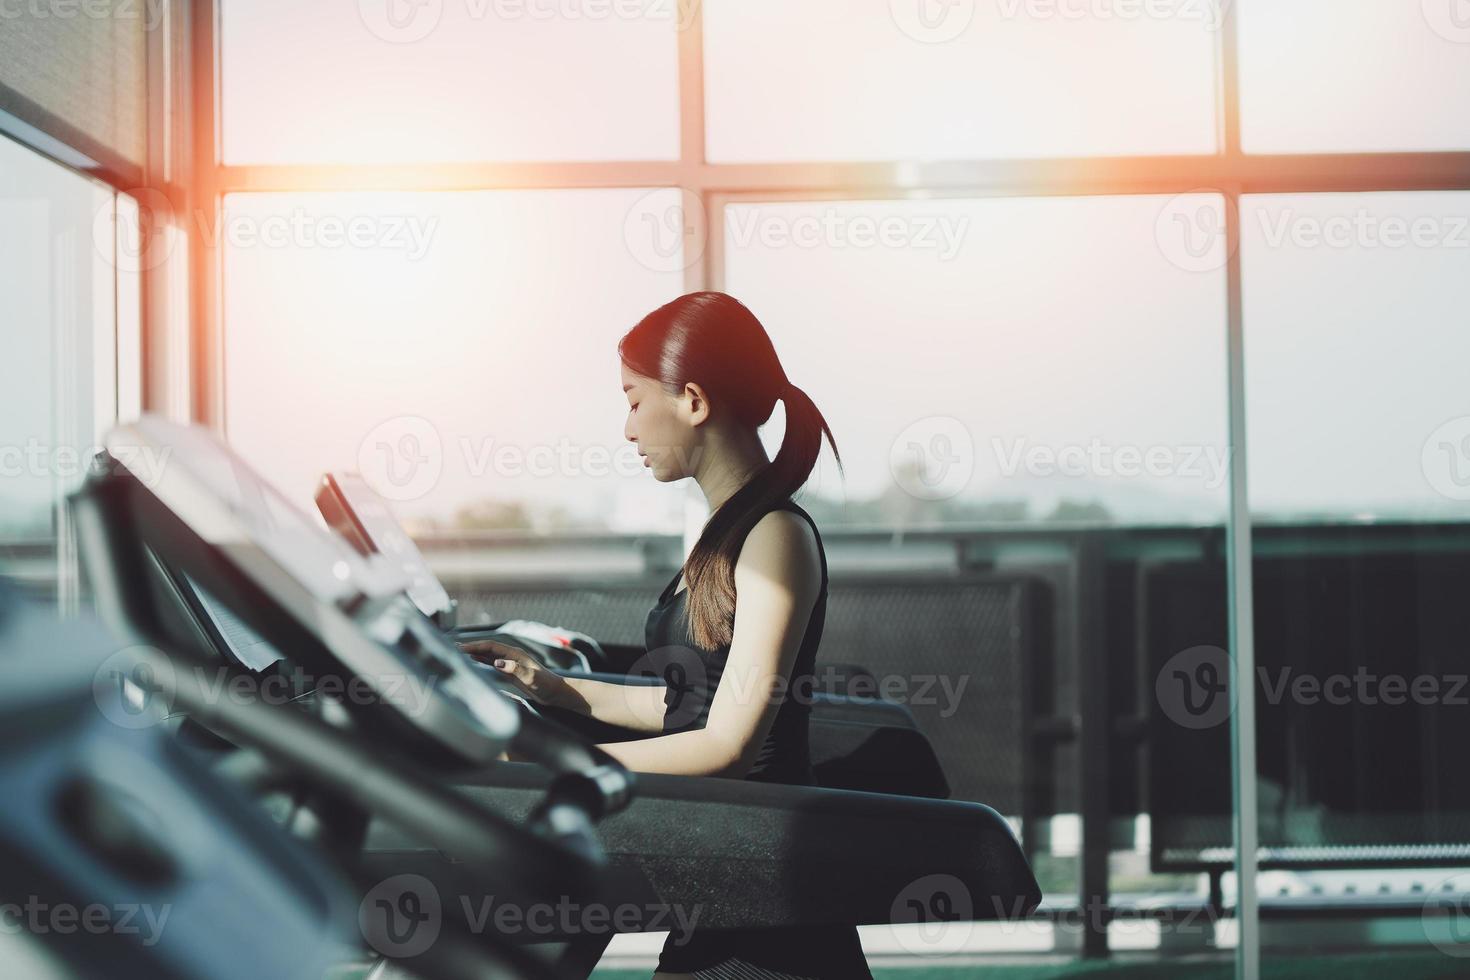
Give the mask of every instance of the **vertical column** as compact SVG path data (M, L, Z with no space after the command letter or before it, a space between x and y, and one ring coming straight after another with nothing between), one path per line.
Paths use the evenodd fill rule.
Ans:
M1109 956L1108 933L1110 830L1110 791L1109 768L1112 729L1109 711L1105 597L1106 543L1100 534L1092 533L1076 537L1074 594L1076 601L1073 643L1078 665L1078 706L1080 718L1078 750L1079 796L1082 823L1079 883L1080 910L1082 925L1082 955L1089 959Z
M1240 242L1240 183L1225 189L1225 226L1227 238L1227 346L1230 485L1227 537L1227 562L1230 652L1232 667L1230 682L1238 700L1231 716L1233 829L1237 890L1236 919L1238 935L1235 965L1238 980L1256 980L1260 976L1259 911L1256 888L1256 857L1259 843L1257 798L1256 721L1253 682L1255 671L1251 517L1248 496L1244 350ZM1244 174L1240 105L1238 5L1230 0L1216 0L1222 9L1218 90L1222 148L1230 173Z

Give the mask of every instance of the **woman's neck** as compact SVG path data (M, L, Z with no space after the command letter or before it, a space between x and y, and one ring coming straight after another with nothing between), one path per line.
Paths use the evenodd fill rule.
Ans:
M694 477L706 499L711 513L716 511L737 492L761 469L769 464L769 460L757 434L752 432L747 438L711 435L706 444L703 465L696 470Z

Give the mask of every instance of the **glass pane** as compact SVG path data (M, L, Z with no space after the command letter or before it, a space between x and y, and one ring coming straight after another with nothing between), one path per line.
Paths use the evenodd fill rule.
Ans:
M241 194L228 197L224 224L226 409L229 439L241 452L293 498L309 506L316 483L328 469L359 470L415 530L674 530L683 527L683 493L650 480L633 446L622 438L627 405L621 389L615 343L641 316L683 291L680 255L662 263L636 247L643 217L680 204L679 190L626 190L396 194Z
M994 3L899 0L854 4L848 0L708 0L704 5L708 158L715 162L917 160L1208 153L1216 148L1214 109L1217 23L1214 0L1163 0L1147 3L1090 4L1004 0Z
M1168 246L1169 214L1181 205L1218 210L1219 197L1174 199L1146 197L767 203L730 205L725 212L726 283L767 324L794 380L810 391L850 450L844 482L826 459L812 488L833 502L835 519L917 524L985 519L1054 520L1081 517L1124 524L1222 522L1226 497L1223 396L1223 316L1223 266L1199 273ZM956 458L948 470L936 448L947 443Z
M1282 867L1259 874L1264 906L1332 907L1337 930L1360 946L1389 942L1423 948L1400 972L1457 974L1466 954L1465 910L1470 908L1470 879L1445 865L1470 865L1470 785L1452 748L1470 740L1465 681L1470 672L1470 607L1463 599L1470 572L1470 409L1464 397L1470 338L1467 330L1470 193L1377 193L1247 197L1242 206L1251 495L1257 514L1254 572L1261 839L1268 858ZM1280 936L1280 958L1312 939L1310 926ZM1389 934L1365 925L1384 914L1403 914L1403 927Z
M70 538L63 498L78 485L101 431L114 414L113 194L105 188L0 137L0 296L5 296L5 355L0 361L0 571L44 596L56 597L66 581L74 586L74 566L57 543Z
M1207 194L1176 198L1151 197L735 203L723 211L727 287L764 321L792 380L806 389L829 420L845 463L845 479L827 458L800 501L821 523L834 573L821 660L859 662L913 712L944 766L952 798L985 802L1015 820L1058 924L1017 929L960 924L926 938L898 926L867 929L872 946L913 952L1077 950L1081 923L1107 898L1082 872L1084 807L1113 830L1103 872L1113 901L1194 911L1111 926L1114 948L1189 948L1229 960L1228 939L1200 909L1209 891L1196 866L1161 861L1149 832L1156 788L1170 785L1152 759L1172 734L1148 677L1161 606L1144 591L1153 570L1221 553L1227 494L1224 248L1184 247L1177 216L1192 229L1223 226L1223 199ZM1088 798L1083 779L1100 764L1107 768L1104 799ZM1206 593L1210 616L1223 620L1227 590L1218 578ZM1119 734L1084 745L1076 719ZM1227 757L1223 822L1230 822Z
M1465 94L1470 91L1470 14L1463 0L1370 0L1345 4L1336 0L1237 0L1240 35L1239 43L1243 148L1254 153L1360 152L1458 150L1470 148L1470 113L1463 111Z
M677 16L673 2L558 4L536 2L404 3L399 0L305 4L288 0L222 0L221 13L223 153L225 163L386 163L393 162L646 160L678 157Z
M1470 478L1470 467L1459 457L1453 421L1467 414L1463 385L1470 347L1464 312L1470 304L1470 194L1460 193L1254 196L1244 199L1242 236L1249 389L1252 508L1262 519L1287 522L1464 520L1469 494L1455 494Z
M118 421L131 422L142 412L143 396L141 277L142 269L134 262L119 262L117 277L117 412ZM117 251L120 256L139 256L141 251L141 216L137 200L125 194L117 196Z

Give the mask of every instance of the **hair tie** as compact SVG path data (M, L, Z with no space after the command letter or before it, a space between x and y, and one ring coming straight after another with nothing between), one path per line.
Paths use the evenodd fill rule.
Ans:
M788 378L784 382L782 387L780 396L781 400L786 401L790 398L792 393L800 389Z

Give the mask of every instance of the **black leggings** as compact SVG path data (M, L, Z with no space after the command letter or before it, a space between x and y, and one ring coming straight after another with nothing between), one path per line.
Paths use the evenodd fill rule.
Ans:
M826 925L733 930L695 929L687 933L672 931L664 946L658 964L658 971L695 974L700 980L872 980L855 927Z

